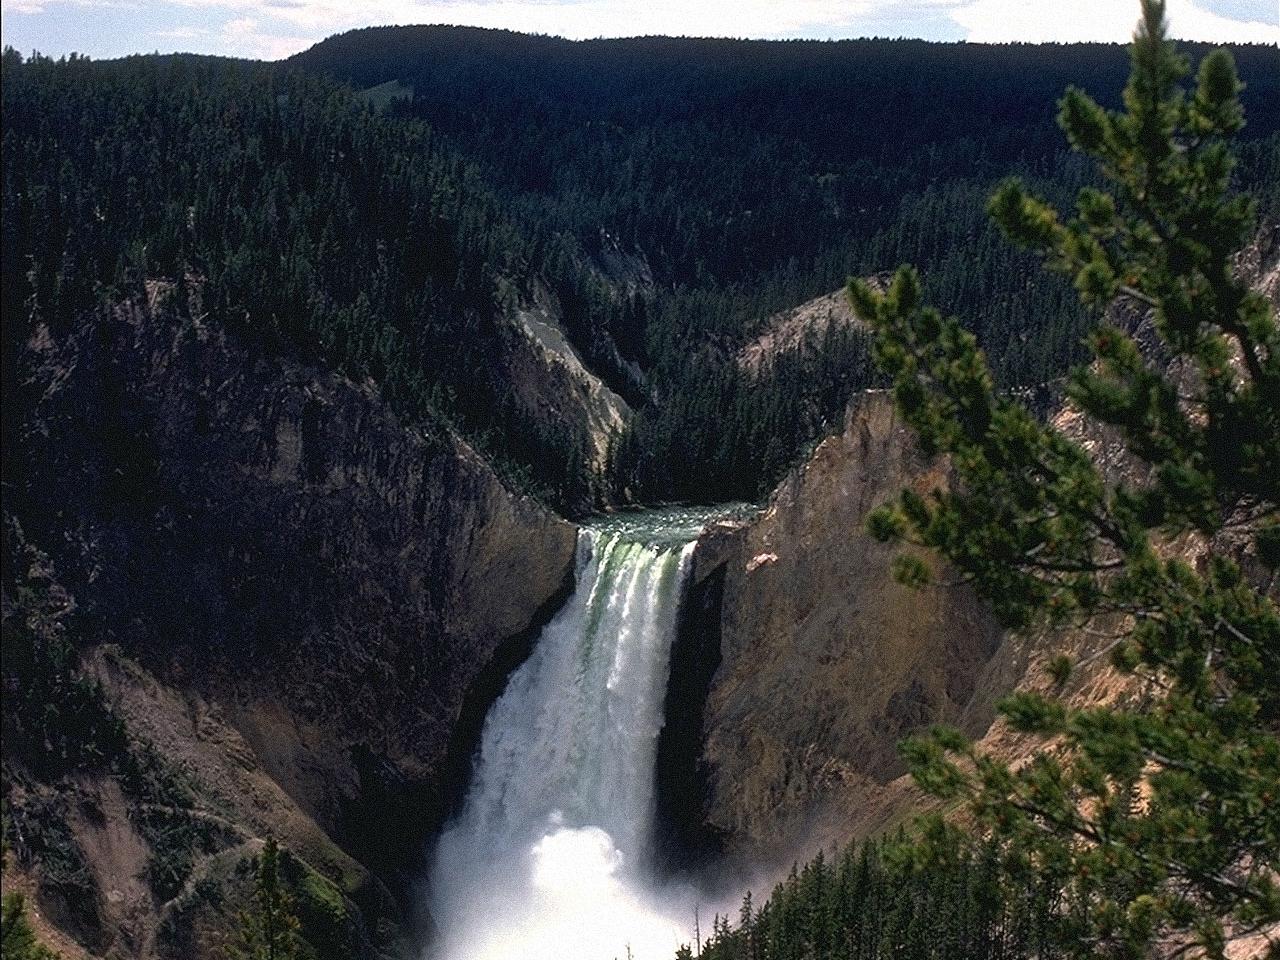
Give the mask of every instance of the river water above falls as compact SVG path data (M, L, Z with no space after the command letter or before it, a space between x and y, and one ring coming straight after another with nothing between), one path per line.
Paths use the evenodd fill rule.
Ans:
M480 749L463 809L442 833L434 854L430 886L431 913L440 927L430 960L608 960L630 954L638 960L671 958L679 944L690 939L691 893L657 889L650 872L654 824L654 767L679 606L696 540L706 522L724 511L669 510L620 515L580 530L574 594L544 630L530 658L515 673L486 718Z

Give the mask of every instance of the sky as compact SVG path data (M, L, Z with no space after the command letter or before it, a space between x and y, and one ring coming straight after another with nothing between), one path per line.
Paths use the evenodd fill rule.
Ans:
M1127 41L1137 14L1137 0L354 0L0 0L0 34L5 45L55 56L75 52L101 58L137 53L183 51L265 59L285 58L335 33L367 25L438 23L494 27L575 38L663 35L783 38L916 37L980 42ZM1168 0L1169 19L1175 37L1210 41L1280 43L1280 0Z

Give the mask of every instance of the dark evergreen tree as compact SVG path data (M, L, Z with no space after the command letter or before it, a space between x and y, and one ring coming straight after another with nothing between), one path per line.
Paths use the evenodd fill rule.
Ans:
M7 960L56 960L60 956L39 942L26 914L25 900L21 894L15 892L5 893L0 911L0 955Z
M297 960L301 955L300 923L294 909L293 899L282 880L280 869L280 849L274 838L268 837L254 863L254 888L252 905L240 914L240 929L234 943L225 951L229 960Z
M991 199L992 214L1011 237L1072 278L1083 301L1097 308L1125 301L1148 313L1160 350L1145 354L1130 331L1105 323L1089 339L1095 360L1072 374L1069 396L1079 410L1120 434L1143 479L1108 483L1083 448L999 392L972 334L923 303L917 275L904 267L883 296L858 282L850 287L857 311L877 329L876 358L894 378L896 400L927 452L949 455L956 471L956 488L924 497L910 493L872 518L871 530L882 538L911 540L937 551L978 588L1010 626L1119 624L1105 650L1115 667L1144 681L1136 704L1075 709L1053 696L1019 692L1000 707L1013 728L1059 745L1016 769L948 730L908 743L907 754L919 783L940 797L963 799L1013 877L1039 873L1057 884L1047 936L1059 956L1143 958L1159 938L1221 958L1226 936L1280 923L1280 816L1274 803L1280 786L1280 611L1266 585L1280 558L1280 332L1272 306L1235 273L1235 256L1254 230L1253 203L1229 192L1232 158L1226 142L1244 124L1231 55L1219 50L1203 58L1192 91L1180 87L1188 64L1167 41L1162 0L1143 0L1123 111L1108 111L1072 87L1061 102L1061 124L1075 147L1098 162L1109 188L1081 190L1075 218L1063 223L1052 208L1009 181ZM1197 568L1171 548L1181 534L1203 537L1209 553ZM1233 533L1260 569L1248 575L1227 547ZM930 575L920 559L903 559L898 572L910 583ZM1061 657L1050 666L1058 683L1066 682L1073 664Z

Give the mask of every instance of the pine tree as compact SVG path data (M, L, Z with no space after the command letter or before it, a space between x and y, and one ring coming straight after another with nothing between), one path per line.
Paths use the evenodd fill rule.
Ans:
M38 942L26 914L24 899L20 893L13 892L4 894L0 915L0 955L6 960L55 960L59 956Z
M274 838L268 836L260 855L256 858L254 900L252 907L240 914L240 930L236 941L227 952L228 960L297 960L301 955L300 923L294 911L293 899L283 885L280 875L280 850Z
M859 281L849 285L854 309L876 329L876 359L893 378L896 400L926 453L950 456L956 484L927 498L910 493L872 516L868 527L881 539L914 542L937 551L983 594L1009 626L1116 624L1107 651L1113 664L1143 683L1143 702L1132 706L1073 708L1056 696L1016 693L999 708L1012 727L1055 744L1017 770L947 729L907 743L905 753L919 784L940 797L965 799L976 821L998 846L1004 868L1056 877L1062 887L1051 934L1057 956L1142 957L1158 939L1221 958L1227 934L1263 930L1280 922L1280 739L1280 612L1265 586L1280 565L1280 329L1268 303L1233 273L1234 258L1253 230L1252 204L1228 190L1233 160L1226 141L1244 125L1234 64L1224 50L1205 56L1189 95L1180 84L1189 67L1167 39L1163 1L1143 0L1122 111L1106 111L1078 89L1067 90L1059 120L1074 148L1095 159L1109 189L1083 189L1069 221L1013 181L1000 186L988 208L1008 236L1072 278L1082 301L1097 309L1121 302L1146 311L1164 357L1145 356L1131 333L1105 322L1089 337L1094 362L1070 376L1069 398L1080 411L1117 432L1150 480L1107 483L1083 448L995 389L985 358L959 322L923 304L916 272L902 267L883 296ZM1193 566L1168 547L1178 536L1198 538L1212 547L1203 565ZM896 564L900 580L919 584L931 576L925 562L904 556ZM1065 684L1074 665L1064 656L1050 664L1055 680ZM1250 576L1222 545L1233 538L1254 569Z

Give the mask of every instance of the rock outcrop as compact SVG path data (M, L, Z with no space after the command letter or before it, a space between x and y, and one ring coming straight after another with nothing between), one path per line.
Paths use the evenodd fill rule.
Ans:
M626 402L586 366L567 336L558 318L559 310L546 290L538 286L530 302L514 302L507 310L506 322L502 328L503 365L517 401L531 422L570 424L582 431L589 447L583 451L593 470L604 471L610 439L623 429L631 411Z
M842 328L862 325L851 309L845 290L841 289L813 299L791 309L780 312L767 320L761 333L742 347L738 354L738 363L744 370L755 373L780 353L796 348L808 340L819 341L830 327ZM873 278L873 283L881 283L880 279Z

